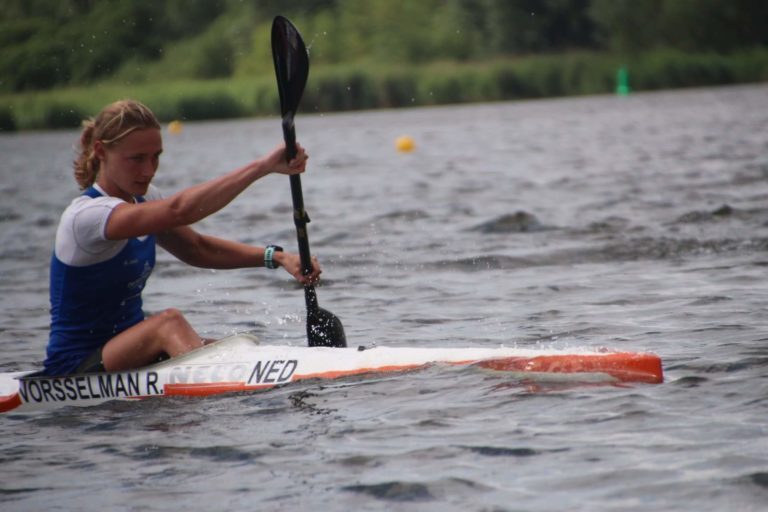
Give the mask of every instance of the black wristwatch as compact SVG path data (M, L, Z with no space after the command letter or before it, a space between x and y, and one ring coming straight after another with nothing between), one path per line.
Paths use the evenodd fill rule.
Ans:
M282 252L283 248L279 246L274 245L270 245L265 248L264 257L264 263L266 268L271 269L275 269L279 267L279 264L276 263L273 258L275 250Z

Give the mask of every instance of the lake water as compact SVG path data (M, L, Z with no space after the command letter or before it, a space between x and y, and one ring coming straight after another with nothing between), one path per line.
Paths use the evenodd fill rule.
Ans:
M196 399L166 399L0 417L0 508L4 511L55 510L190 510L756 511L768 508L768 85L740 87L377 112L297 116L297 134L312 156L303 180L312 249L324 267L319 303L343 319L350 345L439 346L601 347L658 353L664 360L664 385L592 386L577 382L528 382L515 376L470 369L433 368L405 374L296 384L261 393ZM48 262L59 214L77 193L70 168L76 131L0 135L0 347L0 372L36 368L43 360L48 324ZM147 311L179 307L200 332L212 338L248 330L271 344L304 344L304 295L285 273L258 269L216 272L185 267L160 251L158 265L144 296ZM166 194L225 172L272 148L281 139L279 120L270 119L188 124L180 135L165 134L165 153L155 182ZM295 248L288 178L269 175L198 229L258 245L272 242ZM415 152L397 153L393 141L405 133L415 138Z

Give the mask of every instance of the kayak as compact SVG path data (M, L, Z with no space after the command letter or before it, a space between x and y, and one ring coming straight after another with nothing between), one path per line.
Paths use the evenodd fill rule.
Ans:
M615 383L661 383L663 379L661 360L656 354L585 350L527 349L514 347L468 348L361 347L346 348L261 345L253 335L239 334L216 341L189 353L135 370L49 377L30 372L0 373L0 412L51 409L66 406L90 406L114 400L133 400L175 396L191 396L200 397L225 393L257 391L308 379L335 379L350 376L412 370L431 365L471 365L488 370L520 373L534 378L537 374L575 374L580 378Z

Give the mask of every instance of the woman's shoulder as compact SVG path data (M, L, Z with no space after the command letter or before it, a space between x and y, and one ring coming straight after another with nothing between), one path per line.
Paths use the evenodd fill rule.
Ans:
M65 224L81 223L88 218L88 222L95 222L100 223L103 216L108 216L115 207L123 202L121 199L107 196L101 196L93 197L86 195L80 195L72 200L62 213L60 221L60 225Z
M69 204L64 211L65 214L80 211L87 208L104 206L113 207L125 201L121 199L109 196L100 196L92 197L84 194L76 197Z
M75 198L63 212L57 229L55 243L55 254L61 261L70 265L79 266L91 264L102 260L111 253L107 249L116 249L125 242L115 242L107 240L104 234L104 229L108 218L114 208L119 204L123 203L122 199L105 196L91 197L87 195L82 195Z

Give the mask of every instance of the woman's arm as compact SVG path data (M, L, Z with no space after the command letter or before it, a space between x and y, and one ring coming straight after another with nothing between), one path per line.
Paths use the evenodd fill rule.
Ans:
M296 174L304 171L307 158L306 154L301 148L296 158L289 163L285 163L285 149L281 146L274 150L264 158L257 160L216 179L188 188L165 199L134 204L125 203L116 207L110 216L105 230L106 238L114 240L131 238L163 232L177 227L190 225L218 211L228 204L256 180L270 173Z
M264 248L252 246L238 242L201 234L187 226L181 226L167 231L158 235L158 243L166 250L185 263L202 268L227 269L264 266ZM314 284L318 279L322 271L316 259L313 258L313 272L308 276L303 276L299 255L287 252L276 252L273 257L275 262L295 278L304 284Z

